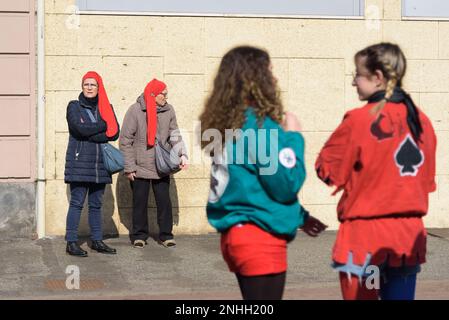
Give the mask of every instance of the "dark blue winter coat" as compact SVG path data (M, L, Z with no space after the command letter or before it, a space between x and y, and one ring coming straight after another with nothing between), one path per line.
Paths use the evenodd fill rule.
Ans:
M67 113L66 117L68 124L70 135L66 155L66 162L65 166L64 179L66 183L75 182L81 182L102 183L109 184L113 182L111 176L104 168L102 153L100 147L101 143L118 140L119 130L115 136L108 138L106 135L106 124L99 114L97 106L90 106L83 94L81 93L78 100L70 101L67 108ZM90 109L97 121L96 123L92 121L86 109Z

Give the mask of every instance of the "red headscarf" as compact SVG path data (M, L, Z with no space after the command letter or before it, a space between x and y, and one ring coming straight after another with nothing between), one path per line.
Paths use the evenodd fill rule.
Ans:
M116 135L118 131L118 124L112 107L108 99L103 83L101 76L97 73L93 71L89 71L83 76L82 80L83 84L85 80L89 78L92 78L96 80L98 85L98 108L102 119L106 122L107 126L106 137L112 137Z
M146 105L147 115L147 142L148 146L154 146L157 130L157 105L155 100L156 96L162 93L166 88L166 84L156 79L152 79L147 85L144 91L144 97Z

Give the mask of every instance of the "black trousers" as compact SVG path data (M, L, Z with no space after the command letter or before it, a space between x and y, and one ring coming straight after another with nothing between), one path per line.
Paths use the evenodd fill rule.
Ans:
M157 207L157 221L159 228L159 240L164 241L173 238L172 230L173 226L172 206L169 193L170 176L168 176L161 179L156 179L152 180L148 179L141 179L137 178L130 184L133 192L132 231L130 235L130 238L133 243L136 240L147 240L149 236L149 230L147 208L150 186L151 183L152 185Z
M257 276L243 276L239 274L236 274L241 292L244 300L281 300L282 298L285 285L286 276L286 272L276 274L272 274Z

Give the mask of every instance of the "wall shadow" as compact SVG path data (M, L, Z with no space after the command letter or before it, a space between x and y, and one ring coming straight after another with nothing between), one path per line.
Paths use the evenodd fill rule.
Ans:
M133 199L131 183L130 182L123 173L120 173L117 180L116 187L117 202L120 222L126 229L128 237L132 229L132 209L133 205L132 203ZM158 241L159 229L157 219L157 209L152 186L150 189L147 206L147 211L149 227L149 235L154 241ZM170 180L170 197L172 205L173 223L175 225L179 225L179 201L176 182L172 177Z

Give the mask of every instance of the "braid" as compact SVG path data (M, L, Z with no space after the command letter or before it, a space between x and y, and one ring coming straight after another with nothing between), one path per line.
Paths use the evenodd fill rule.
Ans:
M371 114L378 114L384 107L386 103L392 96L394 92L394 88L395 88L398 82L398 77L396 72L389 62L384 64L387 75L388 82L387 80L385 98L382 100L370 110Z
M386 91L385 98L386 100L390 99L393 94L395 88L398 82L398 77L396 72L388 62L387 64L386 62L385 67L388 77L388 81L386 87Z
M381 70L384 77L387 81L386 85L384 98L376 105L371 108L370 113L379 117L381 111L389 100L404 102L407 109L407 122L411 132L415 141L418 142L423 131L419 115L419 111L415 105L411 97L400 88L402 80L405 74L407 65L405 56L399 46L391 43L380 43L368 47L356 53L355 58L357 64L359 58L366 58L363 62L370 73L375 74L377 70ZM396 87L399 87L398 96L393 99Z

